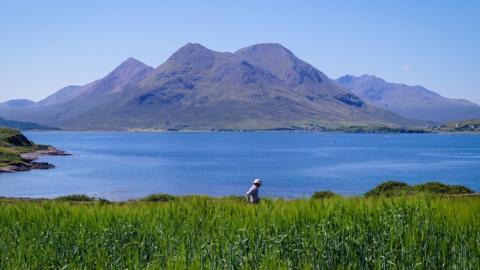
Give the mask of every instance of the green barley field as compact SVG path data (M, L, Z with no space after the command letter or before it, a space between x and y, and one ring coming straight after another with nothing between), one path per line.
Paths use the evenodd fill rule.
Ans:
M397 198L368 197L347 198L335 197L321 200L303 199L290 201L265 199L259 205L248 205L238 198L168 197L161 202L140 201L119 203L96 202L71 202L58 200L26 201L0 199L0 269L480 269L480 197L444 197L429 195L418 195Z

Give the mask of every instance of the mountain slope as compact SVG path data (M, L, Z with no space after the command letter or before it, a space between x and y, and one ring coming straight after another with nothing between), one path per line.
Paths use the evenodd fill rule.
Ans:
M365 75L358 77L347 75L336 79L338 83L354 93L364 100L374 105L391 111L404 117L409 118L442 123L452 121L465 119L480 118L480 106L466 100L445 98L434 92L419 86L411 86L400 84L387 82L374 76Z
M104 78L81 87L73 87L71 95L65 95L63 90L46 99L33 109L12 111L0 111L2 115L12 116L16 119L34 119L38 122L73 130L112 129L141 129L145 128L206 130L215 129L266 129L326 127L349 125L409 125L415 123L385 110L374 107L364 102L355 95L339 86L325 75L307 63L299 59L288 50L277 44L260 44L245 48L233 53L212 51L199 44L187 44L176 52L164 63L154 70L135 60L129 59ZM48 100L63 100L53 103Z
M117 95L133 84L144 78L153 68L148 66L133 58L129 58L108 74L103 78L82 86L68 86L56 92L50 96L38 102L35 106L21 109L11 109L7 110L0 108L0 114L10 119L40 123L51 126L63 126L65 122L78 116L89 112L100 105L111 103ZM84 129L81 125L77 129Z
M0 117L0 127L17 129L20 130L50 130L55 129L49 127L33 123L27 122L23 122L11 120L3 119L5 118Z
M33 106L37 105L36 104L35 102L27 99L15 99L13 100L9 100L0 104L0 108L8 108L12 109L19 108L25 108Z

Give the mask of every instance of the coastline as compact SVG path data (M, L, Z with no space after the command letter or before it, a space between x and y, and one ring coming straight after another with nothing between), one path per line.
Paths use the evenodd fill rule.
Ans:
M55 165L51 164L47 162L36 162L42 156L67 156L71 155L64 151L55 148L49 145L46 149L37 150L33 152L29 152L20 154L22 161L13 163L7 166L0 167L0 173L11 173L29 171L35 169L42 169L42 170L55 168Z

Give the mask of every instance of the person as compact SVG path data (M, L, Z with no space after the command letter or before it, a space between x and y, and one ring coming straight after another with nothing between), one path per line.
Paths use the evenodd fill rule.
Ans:
M260 200L258 193L259 193L259 188L262 184L260 179L255 179L252 184L252 185L248 191L246 193L246 198L249 203L258 203Z

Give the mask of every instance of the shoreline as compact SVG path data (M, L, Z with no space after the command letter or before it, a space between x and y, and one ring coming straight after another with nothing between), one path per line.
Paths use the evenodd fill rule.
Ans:
M83 130L66 130L59 129L55 130L27 130L24 132L33 132L46 133L51 132L74 133L103 132L135 133L284 133L314 133L325 134L329 133L352 134L440 134L463 135L480 135L480 131L454 131L428 130L419 130L393 131L375 130L367 131L363 130L361 131L337 130L333 129L329 130L319 130L297 129L260 129L256 130L232 129L213 129L197 130L181 129L177 130L167 129L113 129L99 130L101 129Z
M43 170L55 168L55 165L47 162L36 162L42 156L67 156L71 155L64 151L56 148L49 146L45 149L37 150L38 151L24 153L20 154L22 161L13 163L7 166L0 167L0 173L9 173L22 172L29 171L35 169L39 169Z

